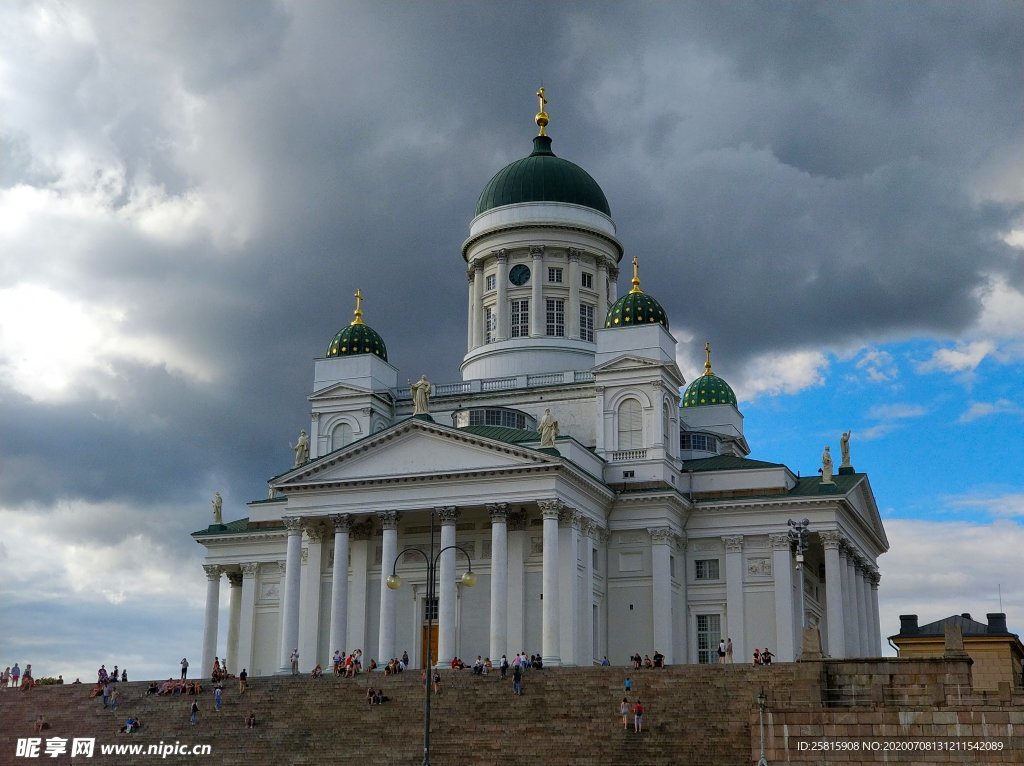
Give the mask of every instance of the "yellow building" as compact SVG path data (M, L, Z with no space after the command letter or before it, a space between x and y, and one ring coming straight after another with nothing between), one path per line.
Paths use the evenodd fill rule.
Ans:
M1024 685L1022 666L1024 662L1024 647L1018 635L1008 632L1005 613L987 613L987 624L972 619L968 612L919 626L917 614L900 616L901 628L899 633L889 637L890 643L896 646L901 658L913 658L943 656L945 649L945 635L947 626L959 626L962 634L964 649L973 661L972 671L973 687L984 690L997 690L1000 682L1009 682L1011 687Z

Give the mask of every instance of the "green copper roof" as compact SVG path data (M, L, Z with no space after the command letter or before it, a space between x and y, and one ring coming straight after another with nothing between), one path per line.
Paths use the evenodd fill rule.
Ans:
M380 335L369 326L361 322L348 325L338 332L329 345L326 353L326 357L336 357L359 354L372 353L387 362L387 351L383 340Z
M685 470L693 472L698 472L732 470L747 470L786 467L782 464L763 461L748 458L744 458L729 454L724 454L706 458L689 460L685 461Z
M575 164L555 156L551 150L551 138L547 136L535 136L534 140L534 151L528 156L514 162L499 171L484 188L478 200L476 215L506 205L528 202L564 202L591 208L610 216L610 210L606 197L597 182L584 170Z
M727 382L713 373L707 373L695 379L685 390L682 396L682 407L686 408L690 407L720 404L728 404L737 405L737 400L735 394Z
M479 436L513 444L525 442L539 442L540 434L535 431L498 426L467 426L458 430Z
M669 330L669 324L665 311L653 297L643 292L629 292L618 299L609 309L605 319L605 328L618 328L646 324L658 323Z

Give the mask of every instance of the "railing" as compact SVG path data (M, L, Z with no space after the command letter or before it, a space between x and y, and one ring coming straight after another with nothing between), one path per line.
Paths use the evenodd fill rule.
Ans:
M514 376L504 378L486 379L481 381L481 391L496 391L512 389L516 387L517 383L517 378Z
M471 393L471 386L470 382L463 382L459 383L439 384L434 386L433 394L436 396Z
M545 374L531 375L527 376L527 386L532 387L537 386L560 384L564 382L564 373L549 373Z
M571 371L521 376L509 376L497 378L438 384L433 385L432 396L462 395L480 392L489 392L510 390L518 388L529 388L570 383L588 383L594 381L593 371ZM412 396L410 386L391 389L397 401L410 400Z
M647 458L647 449L639 449L637 450L629 450L614 452L611 453L611 462L620 462L642 460Z
M574 382L580 383L581 382L592 382L594 379L594 375L593 371L587 370L583 371L575 371L574 378Z

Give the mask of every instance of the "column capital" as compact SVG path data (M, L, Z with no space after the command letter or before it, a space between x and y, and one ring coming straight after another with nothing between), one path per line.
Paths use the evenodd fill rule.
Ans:
M610 535L609 531L606 527L602 527L595 524L594 527L594 536L598 543L602 545L606 545L609 539Z
M203 568L209 581L219 581L221 575L224 569L219 565L204 564Z
M461 513L456 506L441 506L434 509L439 518L440 522L442 526L451 525L455 525L461 514Z
M241 587L242 583L243 575L242 571L227 571L225 573L229 583L230 587Z
M777 534L769 534L769 541L771 548L775 551L791 551L791 542L787 533L781 533Z
M508 253L506 248L500 248L491 251L491 254L497 258L499 264L507 263L508 257Z
M567 249L567 255L570 262L579 262L583 252L581 249L571 247Z
M582 521L583 517L581 513L574 509L565 507L559 515L559 522L560 526L572 528L578 531L582 528Z
M496 503L487 505L486 507L492 523L508 522L509 513L508 508L509 507L508 503Z
M545 499L538 501L542 516L545 520L553 518L557 520L561 512L565 507L563 501L556 499Z
M608 267L609 278L614 281L618 279L620 271L618 267L614 266Z
M244 562L240 564L242 576L245 578L255 577L258 573L260 565L259 562Z
M736 535L734 536L723 536L722 539L727 553L741 553L743 549L743 535Z
M589 538L594 538L596 533L597 523L591 519L584 517L581 523L581 531L583 535Z
M309 540L315 543L321 543L324 536L324 529L318 524L320 523L310 521L305 524L303 528Z
M822 545L825 550L839 550L842 542L842 537L838 530L823 530L818 533Z
M302 518L298 516L283 516L282 520L287 529L289 535L296 534L301 534L302 530Z
M467 272L467 281L469 286L472 287L475 281L475 272L478 265L474 262L469 265Z
M376 517L380 520L382 528L386 530L396 530L400 519L402 515L397 511L386 511L382 512L378 512Z
M545 250L545 245L530 245L530 254L532 258L537 259L543 257ZM538 278L536 274L533 278Z
M329 518L334 527L335 532L350 532L353 523L351 514L331 514Z
M673 545L675 540L676 534L670 527L659 527L655 528L647 528L647 532L651 539L652 544L657 545Z
M880 572L875 568L871 568L868 574L868 580L870 585L873 590L878 590L880 584L881 576Z

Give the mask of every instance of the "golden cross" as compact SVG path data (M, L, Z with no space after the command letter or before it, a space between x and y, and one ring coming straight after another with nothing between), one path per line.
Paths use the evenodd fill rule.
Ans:
M631 293L639 293L643 291L640 288L640 281L638 271L638 259L635 255L632 260L633 270L632 286Z
M535 121L539 128L538 136L546 136L546 127L549 123L549 117L545 110L545 106L547 101L544 95L545 91L544 87L540 87L536 94L539 100L539 112L535 117Z
M354 319L352 324L363 324L361 304L363 297L360 289L357 288L356 292L353 294L356 299L356 307L354 313Z
M705 348L706 354L705 375L712 375L712 368L710 358L711 354L711 350L710 343L706 342Z

